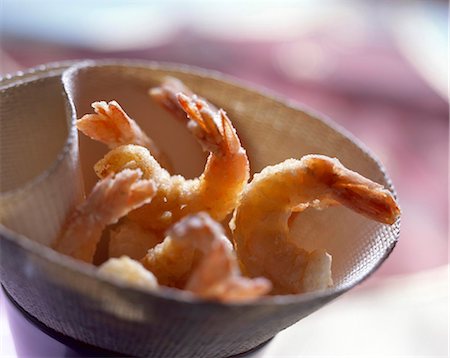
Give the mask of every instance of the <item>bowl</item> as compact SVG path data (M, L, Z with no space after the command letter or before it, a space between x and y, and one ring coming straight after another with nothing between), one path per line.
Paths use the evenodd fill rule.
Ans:
M315 153L338 157L344 165L385 186L395 194L393 186L382 165L370 151L353 136L322 115L280 98L266 90L256 89L219 73L181 65L127 60L117 61L104 60L48 64L2 79L0 86L2 105L1 159L3 163L0 200L1 283L11 299L36 321L61 335L80 342L128 356L226 357L248 351L271 339L279 332L319 309L370 276L389 255L399 238L400 220L390 226L371 221L339 206L322 211L308 210L293 222L292 229L306 249L325 248L333 255L333 286L326 290L296 295L270 296L246 303L227 304L201 300L181 291L163 287L155 293L128 287L114 280L100 277L95 267L64 256L47 247L54 238L71 208L79 202L96 181L92 166L107 150L104 146L78 134L74 126L74 119L91 111L90 103L97 100L117 100L169 156L176 172L191 178L200 175L205 162L205 155L183 126L149 100L147 90L169 75L180 79L195 92L226 110L236 127L250 160L252 173L291 157L298 158L306 154Z

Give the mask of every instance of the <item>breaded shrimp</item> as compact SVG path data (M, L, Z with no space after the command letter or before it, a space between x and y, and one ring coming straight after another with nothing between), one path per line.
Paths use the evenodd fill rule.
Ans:
M161 238L154 234L152 231L146 230L136 223L128 219L124 218L117 226L110 230L110 236L108 248L109 257L120 257L124 255L137 260L142 259L147 254L148 250L152 248L161 242Z
M103 178L111 173L118 172L125 168L140 168L144 174L144 178L151 178L157 184L157 192L151 203L130 213L128 217L146 228L162 234L166 230L185 215L201 211L206 211L216 220L221 221L236 207L241 193L249 179L249 164L247 156L231 123L223 110L213 114L204 102L179 94L178 98L182 106L189 116L188 126L202 146L211 153L207 161L204 172L199 178L188 180L179 175L172 176L164 169L158 163L145 148L133 145L122 146L114 149L95 165L94 169L99 177Z
M327 288L331 283L331 256L321 250L308 252L289 239L288 220L294 209L299 210L306 205L322 207L339 203L358 213L385 224L393 224L401 212L391 193L380 185L344 167L338 160L320 155L307 155L300 160L290 159L276 165L267 167L261 173L256 174L242 195L240 203L236 209L231 224L235 247L242 272L250 277L263 276L271 280L274 285L274 293L281 294L298 293Z
M135 121L129 117L116 101L111 101L107 103L103 101L91 103L95 113L93 114L87 114L76 121L77 128L87 136L94 140L104 143L111 149L115 148L121 145L130 144L134 144L143 146L149 149L153 156L165 167L170 170L172 166L164 153L160 151L154 142L146 135Z
M149 271L144 268L141 263L126 256L122 256L119 258L111 258L103 264L99 266L98 271L100 275L107 277L111 277L124 283L133 286L135 286L147 289L154 289L158 288L158 283L156 277Z
M184 123L188 121L188 117L178 101L177 95L181 93L187 96L192 97L196 95L179 80L170 76L165 78L159 87L150 88L149 93L150 97L163 108L165 109L175 117ZM208 104L209 107L212 112L216 112L217 108L213 105L203 98L197 96L197 98Z
M204 298L226 301L249 300L260 296L270 291L271 285L269 281L263 278L251 279L242 277L237 264L230 241L225 237L222 227L205 213L199 213L184 218L170 229L164 241L149 251L145 258L141 260L144 266L156 276L159 284L188 290Z
M151 201L155 193L155 186L151 180L147 180L141 179L142 173L140 170L132 170L126 169L114 175L107 176L97 183L85 201L80 204L72 213L69 217L59 237L53 246L55 250L86 262L92 262L96 249L97 245L106 226L116 222L130 211L142 205Z
M232 250L231 242L224 236L222 229L219 224L215 223L206 213L198 213L196 214L187 216L170 228L164 241L148 251L146 256L141 261L146 268L153 272L158 279L159 283L166 286L181 288L185 286L193 270L198 264L201 259L215 246L225 245L228 251Z

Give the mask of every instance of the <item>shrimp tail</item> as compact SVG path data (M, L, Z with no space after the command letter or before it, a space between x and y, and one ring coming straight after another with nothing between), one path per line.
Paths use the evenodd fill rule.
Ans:
M339 185L334 193L335 196L339 202L357 212L372 219L385 224L393 224L400 213L400 210L391 194L386 190L381 188L378 190L369 189L367 185L361 184L348 184Z
M226 113L223 109L219 109L219 114L221 119L223 131L223 136L225 140L226 149L224 152L233 154L238 152L242 148L238 137L236 131Z
M225 136L225 130L222 124L225 121L228 125L232 127L231 123L223 110L221 110L215 113L208 107L207 103L199 99L195 96L188 97L182 93L178 93L177 96L179 103L189 117L188 128L198 140L204 150L212 153L219 154L227 153L229 148L228 143L231 140ZM217 113L219 114L221 118L217 118Z
M92 139L103 143L112 149L122 145L131 144L139 145L148 148L154 157L160 162L162 166L171 171L172 165L168 157L162 152L151 138L147 136L145 132L140 128L136 121L129 117L119 104L115 101L108 102L103 101L93 102L91 106L96 113L87 114L76 121L76 125L79 130Z
M185 86L181 81L175 78L171 77L166 77L160 86L149 89L149 94L151 98L163 108L183 123L185 123L189 120L186 114L180 105L177 98L177 94L181 92L191 97L193 94L190 89Z
M77 128L92 139L99 141L105 144L111 149L120 145L132 143L150 147L154 147L154 144L151 140L141 129L134 120L128 116L116 101L104 102L106 101L98 101L91 104L95 112L94 114L87 114L76 121Z
M150 97L163 108L183 123L187 123L189 119L179 102L178 98L178 94L181 93L189 97L195 96L200 99L202 103L207 105L213 112L217 112L217 108L205 99L195 95L195 94L178 79L169 76L165 78L159 87L150 88L149 93ZM200 105L199 101L196 105Z
M393 224L401 212L392 194L380 184L374 182L355 172L348 169L342 165L338 159L317 155L312 156L305 156L302 160L307 168L313 171L316 176L331 189L331 198L354 211L379 222L387 224Z

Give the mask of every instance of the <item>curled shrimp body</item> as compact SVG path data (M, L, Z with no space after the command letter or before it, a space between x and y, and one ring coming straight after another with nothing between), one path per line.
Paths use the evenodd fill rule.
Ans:
M144 178L152 179L157 186L157 192L151 203L130 213L127 217L148 229L162 233L185 215L201 211L205 211L216 220L221 221L236 207L240 196L249 178L249 162L245 151L242 147L236 132L224 111L220 110L216 113L211 112L205 102L179 94L178 98L183 109L187 112L189 117L188 126L205 150L210 152L203 174L198 178L188 180L179 175L172 176L164 169L158 163L145 148L133 145L128 145L115 148L96 164L94 168L98 176L102 178L111 173L118 172L125 168L138 168L142 170Z
M127 144L134 144L143 146L149 149L154 157L166 168L171 169L171 165L168 159L163 152L161 152L152 139L150 139L133 119L129 117L116 101L104 102L106 101L92 102L92 107L96 113L85 115L76 121L76 125L79 130L92 139L106 144L110 149Z
M151 180L141 180L142 172L139 170L131 170L127 169L114 175L110 175L98 182L84 202L77 207L68 218L61 234L53 245L54 249L62 253L86 262L92 262L96 249L97 245L106 226L116 222L130 211L150 201L155 193L155 186Z
M271 288L270 282L264 278L250 279L241 276L231 243L225 236L222 227L205 213L199 213L184 218L170 229L167 236L162 243L151 249L140 262L157 277L159 283L163 285L185 289L190 291L201 297L225 301L232 300L244 300L258 297L268 292Z
M331 258L325 251L319 250L308 252L289 239L288 221L293 211L297 211L309 204L321 208L338 203L381 223L392 224L398 216L400 211L391 193L380 185L344 167L338 160L320 155L307 155L300 160L290 159L277 165L268 167L255 176L242 195L240 203L236 210L231 224L236 252L244 273L250 277L263 276L271 280L274 285L274 293L297 293L326 288L331 284Z

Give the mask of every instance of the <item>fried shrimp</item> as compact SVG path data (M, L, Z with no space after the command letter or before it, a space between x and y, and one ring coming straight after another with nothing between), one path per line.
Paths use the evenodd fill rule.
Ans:
M166 168L171 169L171 165L167 157L161 152L153 141L148 137L134 120L130 118L116 101L111 101L107 103L103 101L91 103L95 113L93 114L87 114L76 121L76 125L79 130L92 139L106 144L110 149L127 144L134 144L143 146L149 149L153 156Z
M271 280L274 285L274 293L280 294L299 293L326 288L331 282L331 256L324 251L318 250L308 252L289 239L288 220L293 210L300 210L307 204L321 208L339 203L358 213L385 224L393 224L401 212L390 192L378 184L344 167L338 160L320 155L307 155L300 160L290 159L282 163L265 168L261 173L255 175L251 183L246 187L231 223L236 252L243 273L251 277L263 276Z
M114 177L112 174L106 177L97 183L85 201L76 208L69 217L61 234L53 246L55 250L86 262L92 262L96 249L97 245L106 226L116 222L130 211L142 205L151 201L155 191L155 187L152 181L141 179L142 173L140 170L131 170L127 169L117 173Z
M204 298L226 301L247 300L258 297L268 292L271 288L270 282L263 278L253 279L242 277L230 242L225 236L222 227L205 213L199 213L184 218L170 229L164 241L149 251L145 258L141 260L144 266L156 276L160 284L188 290Z
M245 151L242 147L236 132L224 111L220 110L216 113L211 112L205 102L179 94L178 98L181 105L190 118L187 125L205 150L210 152L203 174L198 178L188 180L179 175L172 176L164 169L158 163L145 148L133 145L123 146L113 149L93 167L100 178L127 168L138 168L142 170L144 178L153 179L157 187L157 192L151 203L130 213L128 217L145 228L162 234L166 230L185 215L201 211L205 211L216 220L221 221L236 207L240 196L249 178L249 162Z
M149 271L144 268L141 263L126 256L123 256L119 258L111 258L103 264L99 266L98 271L100 275L113 278L127 284L147 289L154 289L158 288L158 283L156 277Z

